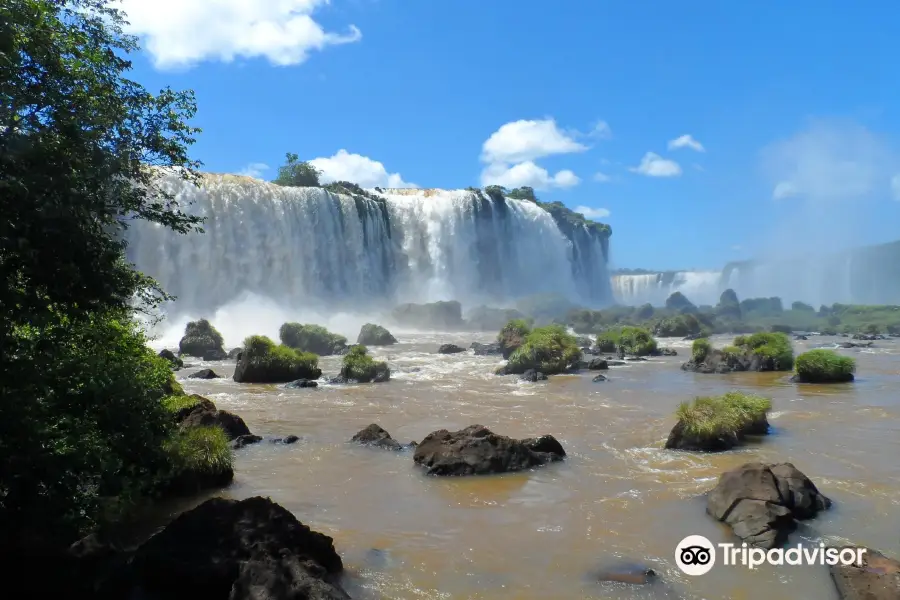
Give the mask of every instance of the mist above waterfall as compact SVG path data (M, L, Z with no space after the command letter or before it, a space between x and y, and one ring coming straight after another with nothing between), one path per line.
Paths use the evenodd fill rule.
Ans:
M207 218L202 234L181 235L152 224L140 222L128 231L129 258L178 299L166 307L169 325L176 329L190 318L210 317L229 342L236 344L248 333L277 333L277 327L288 319L330 324L340 333L353 337L366 316L382 314L398 303L458 300L467 308L483 304L503 306L530 295L553 292L582 305L598 307L611 303L611 292L602 239L586 229L569 228L564 234L551 214L530 201L492 198L470 190L381 190L368 196L336 194L320 188L287 188L241 176L204 174L200 188L174 177L165 181L183 208Z

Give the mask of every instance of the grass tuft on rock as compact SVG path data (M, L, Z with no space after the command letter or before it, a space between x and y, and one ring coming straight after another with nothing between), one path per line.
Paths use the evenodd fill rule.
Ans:
M244 339L242 355L234 374L234 381L245 383L284 383L300 379L318 379L321 375L321 371L318 367L318 355L311 353L298 351L285 345L276 345L269 337L255 335Z
M325 327L314 324L302 324L294 322L283 323L279 330L279 336L282 344L299 351L313 353L319 355L330 355L340 352L346 346L347 338L343 336L329 332Z
M597 344L601 352L614 352L621 348L626 354L636 356L645 356L653 354L657 351L657 343L649 329L639 327L624 326L617 328L610 329L598 335Z
M853 381L856 368L856 362L852 357L843 356L832 350L824 349L816 349L805 352L797 357L795 366L796 374L795 380L804 383L841 383Z
M535 369L548 375L565 372L575 366L581 357L581 350L578 345L577 339L566 331L565 327L558 325L549 325L534 329L527 334L521 346L510 356L505 371L510 374L520 374L530 369Z
M704 361L709 353L712 349L712 346L710 342L707 338L698 338L692 344L692 360L697 363L700 363Z
M340 376L349 380L354 380L360 383L381 382L389 380L390 376L390 371L386 362L380 361L376 361L369 355L366 347L362 345L356 345L351 347L347 354L343 358Z
M759 332L748 336L737 336L734 340L734 345L748 350L761 357L772 361L775 370L782 371L790 371L794 365L794 354L790 339L786 334L778 332Z
M740 437L755 423L764 418L771 407L771 399L738 391L733 391L717 397L697 397L691 402L683 402L676 411L676 415L683 428L684 435L701 439L719 438L726 436Z
M170 467L170 471L163 486L174 492L185 493L217 485L226 485L233 477L233 452L226 432L219 426L206 426L180 429L173 434L164 446Z

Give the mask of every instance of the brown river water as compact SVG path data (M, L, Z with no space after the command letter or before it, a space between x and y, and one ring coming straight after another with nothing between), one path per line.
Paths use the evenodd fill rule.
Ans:
M660 340L682 354L610 369L608 382L592 383L590 374L558 376L534 385L491 374L502 361L492 357L435 354L439 343L490 342L492 334L395 333L401 343L371 352L391 365L393 378L389 383L290 390L280 386L234 384L232 361L194 364L213 367L225 379L202 381L186 378L192 367L177 373L187 392L201 394L243 417L253 432L262 435L300 435L300 443L284 446L263 443L236 451L236 481L219 495L237 499L263 494L286 507L306 524L333 537L346 569L344 586L355 599L562 599L702 598L837 599L825 566L714 567L706 576L688 577L675 566L674 547L689 534L704 535L714 543L732 541L729 531L706 515L703 495L723 471L749 461L792 462L835 502L833 507L792 534L790 544L842 543L866 545L896 557L900 552L900 339L876 342L873 349L841 350L858 360L857 382L830 386L796 385L784 373L692 374L678 369L689 353L689 342ZM523 473L475 478L437 478L423 475L413 464L411 453L393 453L347 444L354 433L374 421L402 442L419 440L438 428L453 430L477 423L514 438L553 433L567 450L568 460ZM731 452L708 455L663 450L677 404L698 395L717 394L742 388L773 398L772 433L761 441ZM644 587L597 582L589 576L596 568L622 561L643 563L659 573L660 584ZM812 337L794 344L798 353L836 338ZM320 362L325 374L337 374L339 357L325 357ZM721 347L731 339L713 339Z

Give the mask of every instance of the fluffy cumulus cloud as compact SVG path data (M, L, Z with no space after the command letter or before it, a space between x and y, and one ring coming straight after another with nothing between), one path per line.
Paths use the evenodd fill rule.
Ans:
M261 178L263 174L271 168L268 165L263 163L250 163L237 173L239 175L247 176L255 178Z
M580 213L589 219L598 219L608 217L610 214L610 210L603 208L594 208L583 206L579 206L575 208L575 212Z
M655 153L651 152L646 152L639 166L629 169L633 172L652 177L673 177L681 175L682 170L679 164L672 160L666 159Z
M329 46L355 42L361 39L361 32L351 24L344 32L327 32L313 17L313 13L329 0L122 0L120 5L129 20L128 32L142 37L144 50L149 53L156 67L160 69L184 68L205 60L231 61L237 58L263 58L276 65L292 65L304 62L311 52L322 50Z
M554 119L520 120L504 124L485 141L482 148L481 159L486 165L481 175L482 185L501 185L507 187L529 186L539 189L572 187L580 182L580 178L570 170L562 170L552 175L533 161L545 157L586 151L588 147L575 139L577 132L569 133L559 128Z
M573 187L581 181L576 174L570 170L562 170L552 175L545 169L532 161L526 161L514 165L494 164L488 165L482 173L482 185L499 185L509 188L528 186L540 190L552 188L564 188Z
M395 188L419 187L415 184L404 180L399 173L389 173L382 163L362 155L349 153L345 149L341 149L331 157L313 159L308 162L322 172L321 181L325 183L336 181L348 181L359 185L364 188L382 187Z
M777 200L792 198L804 198L811 201L840 203L846 201L852 202L876 196L897 196L900 191L900 180L897 175L897 157L884 140L861 125L849 122L829 121L814 121L795 135L772 144L762 151L763 169L771 181L772 197Z
M689 134L685 134L673 140L669 141L668 146L669 150L674 150L683 148L687 148L699 152L705 152L705 149L703 145Z

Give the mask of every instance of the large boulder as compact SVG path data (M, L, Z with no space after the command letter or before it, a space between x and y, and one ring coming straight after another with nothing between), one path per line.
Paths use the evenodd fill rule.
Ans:
M363 325L357 339L357 344L367 346L382 346L397 344L397 339L385 328L376 324L368 323Z
M184 367L184 363L182 359L175 355L172 351L167 349L162 349L158 355L159 357L164 359L168 361L170 365L173 370L178 370Z
M586 369L591 370L609 370L609 364L607 360L602 358L596 358L596 357L586 362Z
M829 567L831 576L841 600L895 600L900 599L900 561L886 557L877 551L866 549L862 556L862 560L851 565L837 564Z
M337 354L341 354L346 346L347 341L346 337L329 332L325 327L313 324L302 324L293 322L283 323L279 330L279 336L282 343L287 346L302 352L310 352L322 356Z
M473 342L470 346L476 356L486 356L501 355L504 353L500 343L488 343L488 344Z
M229 440L233 440L242 436L250 435L251 433L248 427L241 417L224 410L218 410L213 405L212 409L205 405L201 405L188 414L181 422L181 427L186 428L192 427L219 426L224 430Z
M211 369L202 369L198 371L189 375L189 378L201 379L205 379L205 380L221 378L221 376L216 373Z
M786 542L789 534L796 529L797 520L809 519L831 506L831 501L819 492L815 485L791 463L768 464L758 463L748 463L722 474L716 486L707 496L707 513L730 526L737 537L751 546L767 549L780 546Z
M284 508L267 498L253 497L242 501L214 498L181 515L135 551L131 567L137 597L172 600L273 600L277 599L312 600L346 600L350 597L338 586L337 579L343 568L341 559L335 550L331 537L312 530Z
M198 357L204 360L223 360L228 357L223 347L223 339L220 333L205 318L200 320L188 323L185 330L185 334L179 342L179 355L186 355Z
M507 322L499 333L497 339L503 358L508 360L515 351L525 343L526 338L531 331L531 327L529 323L523 319L517 319Z
M329 383L347 383L351 382L364 383L382 383L390 380L390 369L385 361L375 361L367 352L367 347L360 345L351 346L349 352L343 357L341 371L339 377L331 379Z
M445 476L478 475L518 471L561 460L567 455L560 443L551 435L519 440L496 434L481 425L473 425L455 432L444 430L432 432L417 446L413 462L425 468L428 474Z

